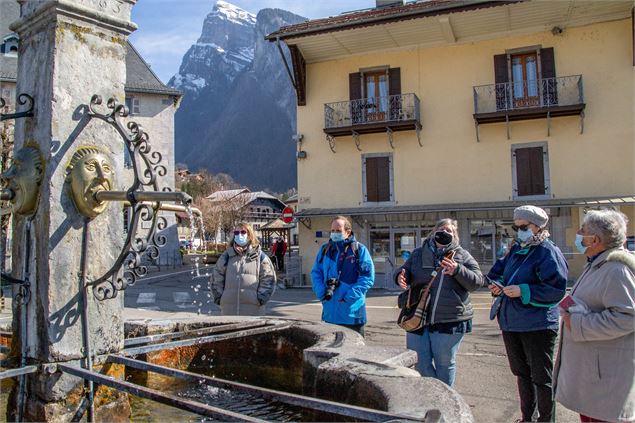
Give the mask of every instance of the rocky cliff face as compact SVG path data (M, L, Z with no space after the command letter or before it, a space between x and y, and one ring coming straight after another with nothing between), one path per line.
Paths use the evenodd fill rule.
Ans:
M239 182L255 189L285 190L296 185L295 145L292 139L296 125L295 95L276 45L264 40L265 35L276 30L281 26L301 22L304 18L279 9L263 9L255 16L220 0L205 20L200 38L185 55L179 72L168 84L185 92L182 104L176 115L176 161L185 163L192 169L206 168L213 173L226 172Z

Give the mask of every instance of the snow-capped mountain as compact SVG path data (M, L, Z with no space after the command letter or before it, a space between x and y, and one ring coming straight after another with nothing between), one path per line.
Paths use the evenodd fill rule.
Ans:
M196 44L192 45L184 57L179 72L167 84L178 89L191 96L196 97L201 90L208 86L212 86L221 82L225 84L231 83L237 74L254 60L254 30L256 22L256 16L227 2L219 0L214 7L212 12L208 14L203 24L201 34ZM216 80L215 75L210 74L211 69L222 73L226 78L222 81Z
M280 192L296 185L295 145L291 138L296 128L295 95L277 48L274 44L264 40L264 36L282 26L301 22L307 19L279 9L263 9L255 16L225 1L219 0L204 22L200 37L184 56L179 72L167 84L184 92L184 97L175 118L175 144L176 161L187 164L194 171L204 167L214 173L228 173L238 181L255 189L267 188Z

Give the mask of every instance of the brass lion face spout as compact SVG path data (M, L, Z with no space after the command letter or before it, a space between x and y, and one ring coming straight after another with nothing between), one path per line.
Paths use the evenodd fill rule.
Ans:
M99 201L95 198L95 194L102 191L110 191L114 185L114 173L112 164L107 155L100 150L94 147L81 147L75 152L67 169L67 180L70 185L70 190L71 196L76 207L80 214L92 219L102 213L106 208L108 203Z
M7 171L0 175L0 181L4 187L1 191L0 195L0 199L10 201L12 212L21 215L31 215L36 211L40 184L42 180L44 167L41 156L37 148L33 147L25 147L15 152L13 159L12 164Z

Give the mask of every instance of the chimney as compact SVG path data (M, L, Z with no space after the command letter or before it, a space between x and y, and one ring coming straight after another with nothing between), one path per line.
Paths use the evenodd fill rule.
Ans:
M404 0L376 0L376 8L382 8L399 6L403 6L404 4Z

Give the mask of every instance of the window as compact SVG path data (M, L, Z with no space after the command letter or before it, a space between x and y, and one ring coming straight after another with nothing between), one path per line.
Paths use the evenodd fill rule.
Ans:
M496 110L504 110L533 107L541 107L557 105L557 82L555 69L554 48L531 47L509 50L504 54L494 55L494 69L496 88Z
M140 114L140 103L139 98L135 97L126 97L126 107L128 107L129 113L131 115L136 115Z
M133 166L132 159L129 151L127 147L127 146L124 145L123 149L124 155L124 166L127 168L132 168Z
M390 119L397 119L399 112L400 99L392 96L400 96L401 92L400 72L400 68L391 68L384 66L370 69L366 69L359 72L349 74L349 98L351 101L351 119L353 124L360 123L380 121L384 121Z
M15 35L10 35L5 37L2 46L2 52L6 55L16 56L18 53L18 48L19 38Z
M550 194L550 184L549 175L547 143L532 143L528 144L520 144L512 146L512 162L513 196L514 199L542 199L549 198Z
M12 104L12 91L9 89L7 89L6 88L1 90L0 95L1 93L0 97L4 100L5 104L5 107L9 108Z
M362 169L363 195L364 203L394 203L393 182L392 153L375 153L362 155Z

